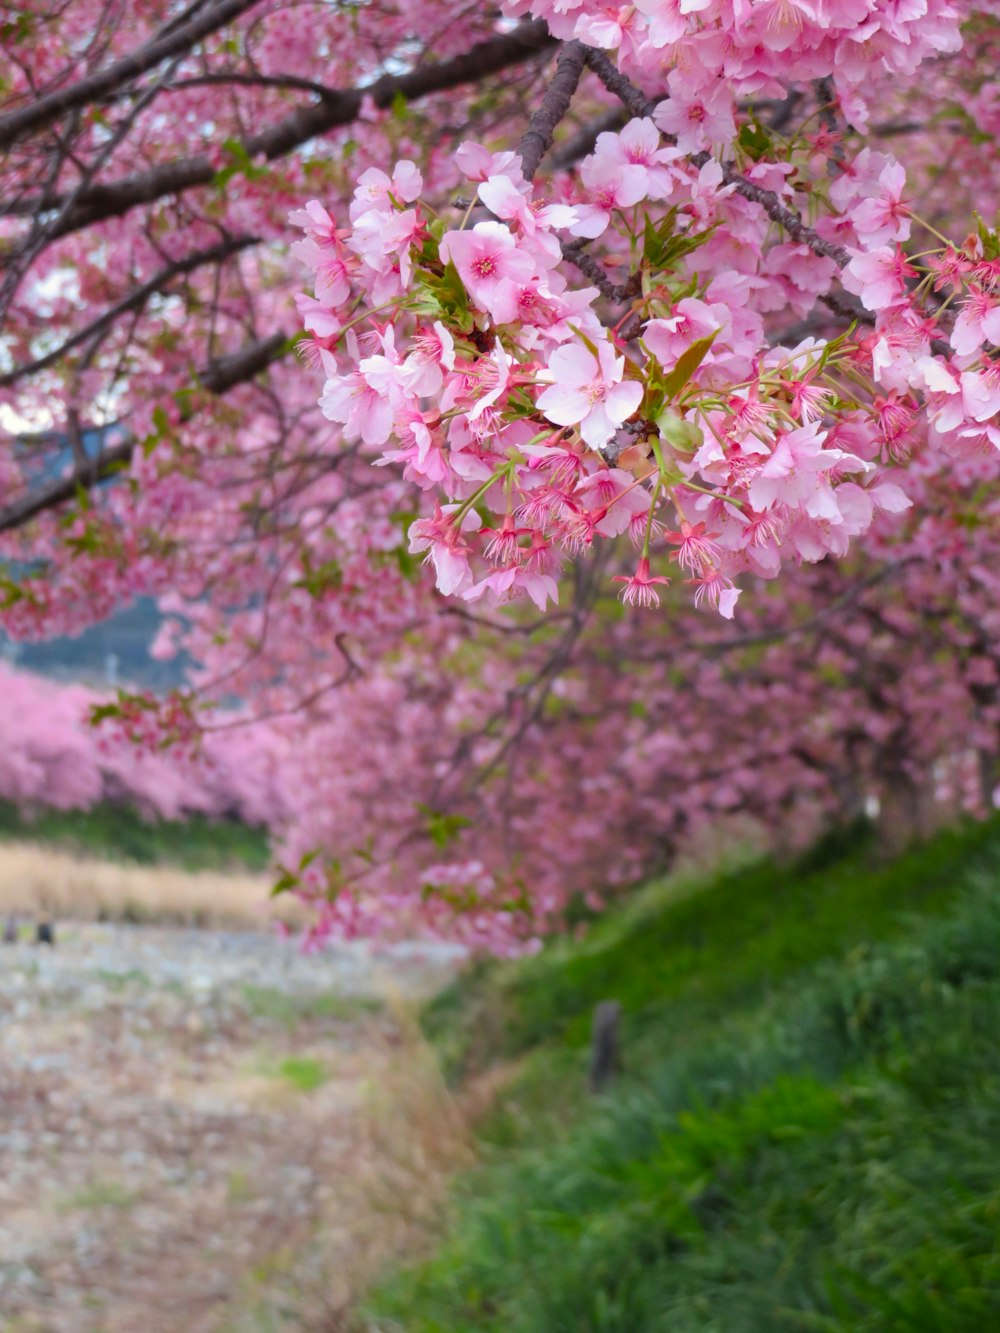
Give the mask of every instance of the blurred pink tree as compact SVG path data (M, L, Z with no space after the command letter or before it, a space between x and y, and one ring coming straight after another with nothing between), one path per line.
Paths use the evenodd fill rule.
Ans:
M266 798L291 886L317 904L317 934L426 929L496 950L519 949L560 925L578 895L593 902L668 858L699 830L736 813L797 841L880 800L901 838L946 810L988 808L996 781L1000 270L997 61L1000 27L985 4L883 0L645 0L635 5L509 0L503 5L157 0L41 0L5 11L0 121L0 403L21 440L2 451L5 629L20 638L72 632L139 593L157 596L169 617L157 651L185 650L197 664L189 688L162 700L127 694L99 705L108 753L87 777L69 775L69 712L43 745L24 732L9 770L11 795L48 764L53 791L86 798L126 741L153 755L145 777L116 778L155 808L176 808L185 762L227 772L240 809ZM68 438L74 462L58 476L51 461ZM240 727L211 703L241 699ZM160 770L164 741L185 759Z

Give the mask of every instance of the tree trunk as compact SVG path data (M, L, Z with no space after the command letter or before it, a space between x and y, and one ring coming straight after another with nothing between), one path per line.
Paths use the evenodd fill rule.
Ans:
M879 810L876 825L880 853L888 859L898 856L914 844L929 837L934 831L937 823L937 814L929 784L916 782L910 774L895 768L884 775L879 794Z

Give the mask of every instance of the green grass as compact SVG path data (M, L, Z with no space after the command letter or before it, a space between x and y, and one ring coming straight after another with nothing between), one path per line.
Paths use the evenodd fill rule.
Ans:
M139 968L130 968L122 971L97 968L95 974L98 980L110 991L116 993L120 992L131 986L147 988L151 985L149 975Z
M522 1072L482 1130L483 1166L459 1185L449 1234L432 1260L387 1282L371 1301L383 1327L425 1333L766 1333L813 1329L833 1333L945 1333L1000 1328L1000 1044L1000 824L950 831L889 866L874 865L863 838L830 844L794 868L761 863L701 885L660 883L580 945L563 943L518 966L483 969L434 1004L427 1022L457 1070L487 1063L487 1050L523 1058ZM623 1004L626 1075L600 1099L584 1093L587 1029L594 1002L614 997Z
M269 857L266 832L234 821L216 821L196 814L181 821L146 819L134 808L105 802L85 811L41 810L29 816L23 813L12 802L0 801L0 839L28 840L105 858L143 864L176 864L187 870L266 869Z
M652 883L626 909L599 921L582 944L562 940L521 965L486 965L444 991L426 1012L426 1030L444 1054L450 1073L462 1075L496 1059L517 1055L544 1042L579 1051L588 1044L593 1006L610 997L623 1005L626 1047L645 1056L654 1054L668 1031L672 1042L701 1038L704 1027L767 995L790 976L824 958L899 931L901 912L941 912L954 897L958 877L979 848L1000 840L1000 825L992 823L951 830L889 865L878 864L863 828L831 839L792 866L764 859L706 882L671 879Z
M62 1206L63 1211L84 1210L107 1208L125 1209L132 1207L136 1200L136 1195L118 1182L110 1180L95 1179L66 1198Z
M280 1077L302 1092L309 1092L317 1089L327 1081L328 1073L326 1066L317 1058L302 1056L291 1056L281 1060L277 1071Z
M381 1006L378 1001L364 997L343 995L333 992L304 993L283 991L277 988L248 985L241 987L243 1001L252 1015L291 1029L308 1020L327 1020L344 1022L356 1020L365 1015L378 1012Z

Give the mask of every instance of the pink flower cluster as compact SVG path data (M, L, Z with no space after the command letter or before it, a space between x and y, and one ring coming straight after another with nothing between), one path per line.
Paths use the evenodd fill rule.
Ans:
M865 124L864 86L874 73L889 72L896 78L913 73L926 57L959 49L961 41L959 25L969 6L959 0L922 0L918 3L900 3L896 0L639 0L627 5L604 4L596 0L505 0L507 14L543 18L555 36L615 51L620 70L644 85L667 79L670 96L661 113L663 128L677 136L680 146L689 151L727 144L734 135L733 108L735 98L783 97L789 83L832 76L841 102L855 124Z
M994 801L1000 718L998 506L998 160L1000 24L983 0L956 51L966 0L512 0L505 13L455 0L336 5L260 0L181 57L19 139L4 157L2 423L118 423L111 447L135 440L124 477L19 522L17 514L69 459L54 439L5 449L2 624L15 639L74 632L136 596L156 596L168 618L156 650L188 657L191 695L120 700L106 753L84 731L49 691L8 684L6 791L67 802L118 789L163 810L226 799L267 814L297 889L316 909L317 934L431 933L499 952L528 948L580 901L591 907L732 818L794 839L907 791L982 812ZM24 108L157 40L164 5L67 0L10 29L9 96ZM576 59L581 78L534 178L525 180L535 147ZM243 700L261 729L201 736L217 699ZM314 274L299 302L309 374L285 354L302 262ZM288 206L303 200L297 257L288 260ZM515 597L524 614L490 614Z
M962 296L950 357L941 353L939 326L899 246L912 225L903 172L893 159L867 149L839 159L833 180L813 183L815 222L803 235L774 235L775 207L795 219L800 200L787 175L816 156L815 142L803 138L787 164L753 161L736 180L715 161L692 160L647 117L598 138L595 150L554 203L523 180L518 157L466 142L455 156L477 196L457 224L447 219L455 205L423 203L421 175L411 162L363 174L343 229L316 200L293 218L307 233L296 252L316 273L316 296L298 300L327 377L320 403L326 418L434 499L434 511L412 524L409 548L432 562L440 592L472 602L526 594L541 609L556 599L559 568L596 541L628 534L640 550L637 573L622 589L624 600L647 606L659 601L650 561L669 554L685 570L697 600L732 616L743 571L773 577L783 563L843 554L879 511L899 512L909 505L890 468L907 456L916 395L925 395L937 438L995 442L1000 376L977 357L1000 319L993 296L993 261L982 256L982 242L930 261L927 272ZM875 319L875 330L832 341L806 336L786 345L771 336L776 311L805 315L841 280ZM603 265L590 251L598 285L581 284L575 256L598 237L606 248ZM632 263L624 291L607 276ZM697 528L704 535L695 545L676 536Z

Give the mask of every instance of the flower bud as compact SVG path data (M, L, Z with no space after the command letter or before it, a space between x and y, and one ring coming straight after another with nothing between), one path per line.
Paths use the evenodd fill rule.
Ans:
M656 424L661 436L672 448L684 452L692 452L704 442L703 431L694 423L686 420L674 411L667 409L657 417Z

